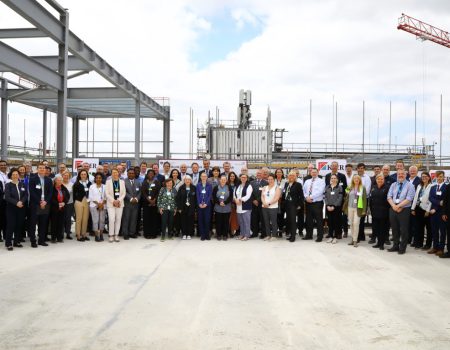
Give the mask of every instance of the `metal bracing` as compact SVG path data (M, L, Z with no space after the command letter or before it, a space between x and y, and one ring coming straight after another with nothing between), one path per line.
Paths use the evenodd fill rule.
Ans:
M0 0L36 28L0 29L0 39L10 39L47 37L58 43L58 56L28 56L0 41L0 72L10 72L25 78L36 84L35 88L29 88L19 84L13 84L19 88L7 90L5 84L0 92L0 97L4 97L4 105L9 100L57 113L56 137L58 162L65 160L67 151L66 118L73 117L73 155L77 156L79 132L78 120L85 118L135 118L137 146L135 150L136 160L141 156L140 118L153 118L164 121L164 154L169 156L170 144L170 112L168 107L160 105L133 85L79 38L69 30L68 11L54 0L44 0L60 14L58 19L36 0ZM67 80L92 71L96 72L115 87L109 88L89 88L67 89ZM2 141L9 138L5 127L2 131ZM74 71L70 76L67 71Z
M7 159L8 153L8 119L7 102L7 98L1 98L0 101L1 133L1 158L5 160ZM8 82L4 79L0 79L0 91L2 91L3 97L6 93Z
M73 118L72 121L72 158L77 158L79 154L79 119L77 118Z
M10 71L22 76L41 85L48 86L57 90L61 90L63 88L60 75L59 74L45 66L33 60L26 55L4 43L0 41L0 58L3 65L9 67Z

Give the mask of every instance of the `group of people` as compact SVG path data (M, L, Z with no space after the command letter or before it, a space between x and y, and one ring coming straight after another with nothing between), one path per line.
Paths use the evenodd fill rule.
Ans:
M138 166L127 169L126 162L118 165L106 164L98 166L95 174L89 174L89 163L80 164L74 177L62 162L54 175L47 162L40 163L34 174L29 163L9 170L6 161L0 161L0 230L7 249L21 248L27 235L33 248L72 239L72 219L75 218L75 233L77 241L84 242L92 239L101 243L107 233L109 242L119 242L121 237L126 240L142 235L149 240L160 237L161 241L178 237L189 241L196 234L203 241L215 236L219 241L234 238L244 241L257 237L270 242L285 237L292 243L298 234L304 241L313 239L314 228L318 229L315 241L334 244L351 233L350 245L356 247L365 239L365 226L370 220L372 228L369 243L383 251L385 245L393 245L387 251L405 254L407 244L444 258L449 258L448 245L449 240L450 191L442 171L437 171L434 183L426 170L418 177L418 168L412 165L407 173L402 160L396 162L396 172L391 175L389 165L373 167L374 177L367 176L364 163L357 164L355 174L352 164L346 164L345 173L339 172L337 161L331 164L329 172L323 179L312 163L308 166L307 175L301 179L299 169L290 170L286 177L282 168L277 168L273 173L266 167L257 170L254 177L249 176L248 169L242 168L238 174L233 171L229 162L224 162L221 167L211 167L209 160L204 159L201 171L198 162L190 163L190 174L186 163L175 169L166 161L161 172L158 164L142 163Z

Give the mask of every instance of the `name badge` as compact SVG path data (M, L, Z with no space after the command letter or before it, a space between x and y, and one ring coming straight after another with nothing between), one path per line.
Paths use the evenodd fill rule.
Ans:
M150 187L154 187L155 185L153 182L150 186Z
M25 191L25 188L21 188L21 191Z
M168 206L167 210L170 210L170 206Z
M167 191L166 196L170 197L172 195L170 194L172 193L168 192Z
M219 198L223 200L224 198L224 196L222 194Z
M421 202L422 201L422 197L419 197L419 201Z
M186 206L190 206L190 204L187 200L186 205Z
M206 190L202 190L201 194L202 192L202 194L206 194Z
M360 196L363 194L361 192L357 192L357 195Z
M41 185L36 185L36 189L41 189Z
M148 199L151 200L153 198L150 196L148 196Z
M334 195L335 193L335 191L333 191L332 190L331 195Z
M139 192L139 188L136 188L136 191Z
M87 188L85 188L85 192L88 192L90 190Z
M400 199L396 199L395 202L397 204L401 203L400 202Z
M263 187L259 187L259 191L262 191L263 189Z
M343 186L343 183L341 182L338 184L341 186Z
M443 195L442 194L442 191L438 191L435 193L439 196Z
M357 199L354 199L354 204L357 204Z

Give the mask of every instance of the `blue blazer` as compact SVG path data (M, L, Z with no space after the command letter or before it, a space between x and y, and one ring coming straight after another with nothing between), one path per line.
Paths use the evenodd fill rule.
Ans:
M34 176L29 178L29 201L30 207L39 205L41 200L42 190L39 185L41 185L39 176ZM47 177L44 177L44 200L50 205L53 188L53 183L51 179ZM40 188L36 188L37 185Z
M436 209L434 210L438 211L442 208L440 205L440 201L444 199L445 195L445 193L448 189L447 190L447 186L444 182L441 186L440 191L441 191L441 195L437 195L437 184L433 185L430 190L429 199L432 204L431 210L432 209Z
M197 202L198 204L199 205L203 203L207 204L209 206L211 205L212 195L213 189L211 184L207 182L205 188L205 192L207 193L202 193L203 189L203 186L201 182L199 182L196 187Z
M413 184L415 189L417 189L417 188L421 181L419 177L420 176L416 176L413 181L412 184Z
M158 173L156 176L156 178L161 184L161 185L163 184L165 180L165 176L161 174Z

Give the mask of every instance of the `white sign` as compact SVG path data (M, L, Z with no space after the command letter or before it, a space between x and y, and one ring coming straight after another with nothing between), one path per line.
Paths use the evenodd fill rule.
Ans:
M99 159L97 158L75 158L73 161L73 167L72 169L75 174L77 171L78 166L82 165L84 163L89 163L90 169L89 168L89 173L95 173L96 171L96 169L99 164Z
M179 169L182 164L187 164L187 172L191 174L191 164L195 162L199 165L199 171L203 170L203 161L198 159L164 159L159 161L160 174L162 171L164 162L169 162L171 166L171 169ZM247 161L241 160L210 160L210 168L217 166L223 171L223 163L227 161L231 164L231 171L235 172L239 176L242 168L247 168Z
M345 159L318 159L320 160L316 160L316 166L319 171L319 174L323 176L331 172L331 163L335 161L338 162L338 171L344 174L345 174L345 167L347 163Z

